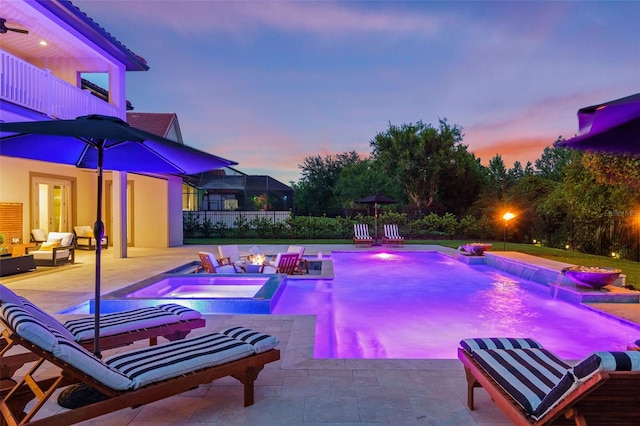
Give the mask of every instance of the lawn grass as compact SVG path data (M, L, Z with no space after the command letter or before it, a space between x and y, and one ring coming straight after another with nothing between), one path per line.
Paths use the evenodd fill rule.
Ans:
M587 254L566 250L544 247L528 244L507 243L505 247L506 251L514 251L547 259L576 265L608 267L621 269L626 276L626 284L640 290L640 262ZM186 238L183 243L189 244L224 245L229 244L248 245L271 244L293 245L316 244L351 244L353 240L321 239L314 240L302 239L198 239ZM461 245L470 242L467 240L407 240L405 244L432 245L440 245L452 248L457 248ZM503 251L503 241L493 242L492 251Z

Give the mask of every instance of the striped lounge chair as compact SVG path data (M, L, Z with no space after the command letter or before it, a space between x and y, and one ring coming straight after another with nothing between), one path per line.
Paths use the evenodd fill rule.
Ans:
M362 245L369 246L373 244L373 238L370 237L369 233L369 229L367 224L354 224L354 232L353 243L355 246Z
M193 329L205 326L205 320L198 311L175 304L165 304L154 307L148 307L100 316L100 349L109 349L128 345L140 340L149 339L151 345L157 344L158 337L162 336L171 341L185 338ZM0 306L9 303L20 306L31 313L42 322L66 335L85 348L90 349L94 347L94 316L88 316L68 321L63 324L27 299L19 296L4 285L0 284ZM17 354L10 352L11 347L6 340L0 339L0 358L2 365L0 372L0 389L4 390L6 382L11 383L11 378L21 366L36 359L32 353L25 352Z
M384 235L382 239L382 243L386 245L393 245L402 246L404 243L404 237L400 236L399 233L397 224L385 224L383 228L384 228Z
M497 405L515 425L591 425L640 424L640 352L635 351L619 352L596 352L572 366L544 348L533 339L519 338L478 338L461 340L458 356L464 366L467 379L468 408L474 410L474 387L483 387Z
M4 424L65 425L76 423L128 407L136 407L182 393L222 377L232 376L244 384L244 405L248 406L254 403L254 383L265 364L279 360L281 355L275 347L279 343L276 337L241 327L234 327L218 332L118 353L101 360L65 334L43 323L23 307L6 302L1 309L0 321L4 327L2 334L6 340L34 353L38 358L34 366L1 398L0 407ZM57 389L78 383L98 392L91 400L73 406L68 410L42 409ZM58 375L42 374L41 368L47 360L61 370ZM27 404L35 398L35 404Z

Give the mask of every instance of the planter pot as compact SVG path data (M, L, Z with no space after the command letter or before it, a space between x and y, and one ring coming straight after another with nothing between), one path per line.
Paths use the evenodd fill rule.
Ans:
M614 282L618 277L622 271L620 269L601 267L593 267L578 266L567 268L564 271L567 277L576 284L582 286L597 289L599 289Z

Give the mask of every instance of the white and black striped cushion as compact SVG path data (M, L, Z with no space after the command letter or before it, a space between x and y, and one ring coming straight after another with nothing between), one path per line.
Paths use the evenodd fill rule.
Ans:
M100 336L109 336L122 333L179 322L181 317L166 309L160 309L156 307L147 307L138 309L109 314L100 316ZM95 333L95 321L94 317L86 317L67 321L64 325L73 335L76 341L93 340Z
M465 349L467 352L472 353L476 350L481 349L485 350L488 349L518 349L535 348L542 349L543 347L540 343L530 338L500 338L496 337L494 338L473 338L463 339L460 343L461 347Z
M55 356L69 365L91 377L110 388L117 390L125 390L132 389L134 385L132 380L118 371L104 364L103 362L73 340L59 335L57 344L53 352Z
M640 371L640 351L628 351L626 352L596 352L588 356L573 367L572 371L577 379L583 381L587 379L597 372L602 371Z
M157 308L167 311L179 317L183 321L202 318L201 312L195 310L178 304L171 303L167 304L158 305Z
M254 348L256 353L261 353L274 348L278 345L279 341L278 337L255 331L245 327L236 326L234 327L230 327L220 332L224 334L251 344Z
M254 353L253 347L249 344L219 333L215 333L155 346L147 347L114 355L105 359L105 363L130 378L136 388L204 368L218 365L246 357Z
M22 300L22 307L28 312L34 316L34 317L48 326L69 338L73 338L72 334L65 328L63 324L53 317L25 298L21 298Z
M9 303L20 306L22 303L22 298L10 289L4 285L0 284L0 304Z
M7 325L18 335L30 342L45 350L52 353L57 343L57 339L53 333L53 329L49 327L39 320L26 310L23 306L19 306L11 303L3 303L2 308L2 314Z
M569 365L552 353L544 349L531 348L527 349L488 350L478 349L474 351L473 356L478 362L497 383L521 405L528 414L535 418L541 417L545 412L556 404L565 394L573 389L576 384Z

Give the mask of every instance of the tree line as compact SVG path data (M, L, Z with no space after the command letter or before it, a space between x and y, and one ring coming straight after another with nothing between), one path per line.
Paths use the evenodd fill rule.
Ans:
M371 154L364 159L354 151L332 155L307 157L299 167L302 178L292 185L295 190L295 216L355 217L367 208L354 202L360 198L377 193L393 197L399 203L382 207L383 215L393 212L395 220L415 223L428 217L454 217L465 231L464 238L486 238L501 239L505 226L502 216L508 209L517 217L508 223L509 240L514 242L537 243L552 247L567 248L593 254L608 255L637 260L640 254L640 156L606 155L559 148L552 142L534 163L521 164L517 161L508 169L498 153L485 165L464 145L462 128L441 118L437 127L421 122L389 126L370 141Z

